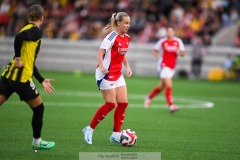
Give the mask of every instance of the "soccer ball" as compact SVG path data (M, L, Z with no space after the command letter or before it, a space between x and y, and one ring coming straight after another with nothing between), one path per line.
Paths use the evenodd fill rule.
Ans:
M120 140L120 144L121 142L122 146L132 147L136 142L137 141L137 137L136 132L130 129L125 129L121 131Z

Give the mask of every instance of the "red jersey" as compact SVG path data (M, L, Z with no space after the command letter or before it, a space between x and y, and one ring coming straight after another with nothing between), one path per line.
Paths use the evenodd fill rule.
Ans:
M106 52L103 59L103 63L104 67L108 69L108 71L109 71L107 75L104 75L101 71L99 67L96 70L96 79L99 80L104 78L110 81L116 81L121 75L122 65L125 54L127 53L130 40L130 38L126 33L123 37L119 35L118 34L116 31L113 31L107 35L104 39L100 47L101 49L105 49L107 51Z
M178 50L183 51L185 51L185 48L183 43L182 40L176 37L175 36L172 40L166 39L168 38L163 38L158 41L154 47L154 49L155 49L162 52L162 60L161 67L166 67L164 66L171 68L171 69L175 69L177 60L177 52Z

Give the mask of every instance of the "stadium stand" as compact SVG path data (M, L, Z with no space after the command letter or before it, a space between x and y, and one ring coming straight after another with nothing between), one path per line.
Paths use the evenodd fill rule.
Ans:
M40 52L37 61L37 66L41 69L47 70L68 71L73 71L78 70L84 72L88 72L93 73L97 67L96 55L100 45L101 41L95 40L91 40L91 44L88 40L73 41L58 39L59 40L43 39L43 47ZM157 75L157 61L152 55L152 49L154 44L152 43L141 44L134 42L131 44L127 55L131 65L134 75L143 75L152 76ZM208 73L211 68L222 67L227 55L230 53L234 56L239 55L239 48L223 46L211 46L207 48L208 55L204 59L202 70L202 78L207 78ZM0 45L1 43L0 52L1 56L0 61L1 66L4 67L9 61L13 55L13 38L8 38L4 39L0 39ZM179 57L178 61L177 74L178 76L179 71L185 71L188 75L190 72L191 55L190 54L191 46L187 44L186 49L186 56L182 57Z
M23 26L27 23L26 18L26 10L28 5L41 2L45 9L45 20L43 26L44 34L43 47L40 53L37 63L41 69L52 70L65 70L67 71L80 70L87 72L93 72L97 66L96 55L100 42L99 40L103 38L102 28L108 21L112 12L125 11L131 15L131 28L129 32L132 41L128 55L130 61L135 75L156 75L156 61L151 55L153 44L161 37L165 35L166 31L165 27L170 25L175 27L177 35L182 38L187 47L187 55L183 58L179 58L178 65L178 72L182 72L190 73L190 69L191 57L190 52L191 48L190 44L192 39L197 36L202 38L204 43L207 47L207 55L204 59L202 71L202 77L206 78L209 70L214 67L221 67L227 54L235 55L239 54L239 48L232 47L233 45L237 46L238 36L234 37L237 31L237 25L239 24L240 4L240 0L201 0L197 1L193 0L151 0L147 1L137 0L132 1L130 0L63 0L28 0L24 1L12 0L2 0L0 3L0 66L5 66L8 61L12 58L13 52L13 37L19 30ZM218 46L223 44L227 44L227 46Z
M182 38L185 44L190 44L193 37L197 35L202 37L206 45L207 44L211 44L211 37L223 27L228 27L234 24L239 19L240 5L240 1L236 0L182 0L151 0L147 1L137 0L92 0L88 1L84 0L41 0L43 1L35 0L20 1L14 0L2 0L0 4L0 36L14 36L19 29L26 23L26 14L27 6L36 3L41 2L45 9L45 21L42 27L44 29L46 38L61 38L74 40L85 39L98 39L104 36L101 31L102 27L107 23L112 13L119 11L126 11L131 17L131 29L129 33L134 41L142 43L150 42L154 42L161 37L165 35L166 31L165 27L168 25L174 26L179 37Z

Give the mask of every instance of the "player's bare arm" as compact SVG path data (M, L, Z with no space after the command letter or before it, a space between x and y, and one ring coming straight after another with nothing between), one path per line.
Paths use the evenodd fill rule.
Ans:
M100 48L98 53L97 56L97 62L98 60L99 67L101 70L103 74L107 74L108 72L108 70L104 67L103 62L103 57L106 52L106 51L107 50L103 49Z
M55 81L52 79L47 79L43 78L41 74L39 72L36 66L34 66L33 74L36 79L37 79L40 84L42 84L43 87L45 92L51 94L56 90L54 88L51 84L51 82Z
M184 56L185 55L185 51L178 50L177 53L179 56Z
M153 52L153 56L157 58L159 58L160 55L159 54L158 50L154 49Z
M126 71L127 77L131 77L132 73L132 71L129 65L126 55L124 57L123 63L126 69Z
M14 65L16 68L20 68L24 67L24 63L21 61L20 57L16 57L15 60Z

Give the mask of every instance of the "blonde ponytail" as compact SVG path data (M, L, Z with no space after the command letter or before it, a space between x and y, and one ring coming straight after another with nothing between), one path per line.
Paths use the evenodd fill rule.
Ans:
M117 13L113 13L109 23L103 28L103 31L108 32L110 32L114 30L116 26L116 21L115 16L116 18Z
M111 32L112 31L116 28L117 24L117 21L122 21L123 17L125 16L129 16L127 13L123 12L119 12L117 13L113 13L109 23L103 28L103 31L107 32Z

